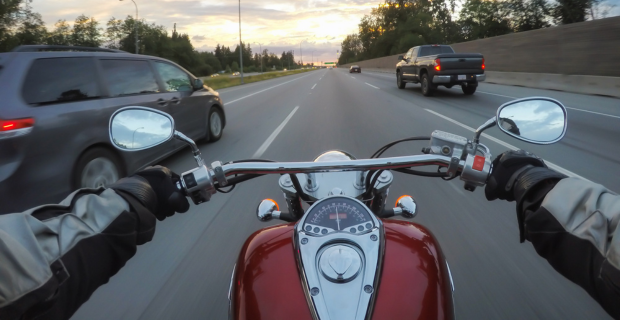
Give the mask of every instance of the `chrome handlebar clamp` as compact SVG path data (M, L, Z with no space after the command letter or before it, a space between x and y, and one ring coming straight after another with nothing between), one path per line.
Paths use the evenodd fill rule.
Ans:
M213 183L213 173L209 168L203 165L185 172L181 175L181 184L188 196L190 196L194 204L198 204L209 201L212 195L217 192Z
M469 191L474 191L476 187L480 187L485 185L491 168L491 161L490 157L486 157L477 155L472 155L468 154L465 161L461 174L460 179L465 182L464 188Z
M223 187L227 185L228 183L227 179L224 173L221 162L220 161L216 161L211 164L212 170L213 168L214 176L215 178L218 183L219 187Z

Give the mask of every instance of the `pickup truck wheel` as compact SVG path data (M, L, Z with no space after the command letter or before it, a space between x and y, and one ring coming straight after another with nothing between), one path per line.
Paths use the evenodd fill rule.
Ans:
M397 74L397 85L399 89L404 89L406 85L406 84L402 79L402 75L399 71Z
M425 96L432 96L436 88L437 87L432 84L431 84L427 73L423 74L422 77L421 83L422 89L422 94Z
M462 90L465 95L473 95L475 92L477 88L477 86L462 86Z

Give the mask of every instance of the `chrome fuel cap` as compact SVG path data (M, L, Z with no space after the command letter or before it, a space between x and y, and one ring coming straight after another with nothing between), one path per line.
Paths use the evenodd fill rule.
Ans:
M333 282L347 282L353 280L359 273L362 268L362 259L359 252L352 247L347 245L333 245L322 252L322 253L319 259L319 265L322 273L325 278Z

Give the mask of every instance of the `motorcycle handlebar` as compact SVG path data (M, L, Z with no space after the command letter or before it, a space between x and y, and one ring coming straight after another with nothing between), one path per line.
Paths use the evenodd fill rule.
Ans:
M254 162L236 163L221 165L225 176L240 174L282 174L305 173L337 171L355 171L378 170L389 170L422 166L433 165L444 167L448 167L451 162L451 158L446 156L436 155L415 155L411 156L406 156L386 158L323 162ZM457 171L461 171L465 165L465 161L460 159Z

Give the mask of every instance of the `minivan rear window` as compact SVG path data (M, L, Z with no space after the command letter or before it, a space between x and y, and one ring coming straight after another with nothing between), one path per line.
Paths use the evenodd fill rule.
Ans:
M54 58L38 59L34 61L29 70L23 85L22 93L25 100L30 104L40 105L75 101L96 98L100 95L96 81L94 61L92 58L85 57L81 58Z
M422 47L420 48L420 52L419 57L433 55L445 53L454 53L453 49L449 46L446 46L443 45L439 46L428 46Z
M150 66L148 61L140 60L110 60L106 59L101 61L105 80L112 97L138 94L155 93L160 91L154 74Z

